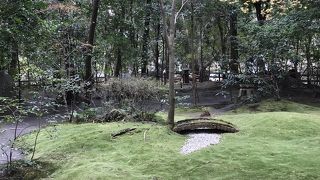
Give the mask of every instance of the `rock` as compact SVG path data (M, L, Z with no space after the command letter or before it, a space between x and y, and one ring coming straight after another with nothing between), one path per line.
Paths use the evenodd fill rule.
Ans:
M205 111L199 116L202 117L207 117L211 116L211 115L209 111Z
M0 71L0 96L3 97L13 97L14 95L14 82L10 75L8 74L4 71Z

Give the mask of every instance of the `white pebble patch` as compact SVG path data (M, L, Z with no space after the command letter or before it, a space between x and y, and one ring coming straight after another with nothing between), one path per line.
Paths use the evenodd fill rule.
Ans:
M191 133L193 134L188 134L189 138L188 137L187 141L181 149L180 153L186 155L193 152L204 148L210 145L218 144L220 140L221 135L220 134L212 133Z

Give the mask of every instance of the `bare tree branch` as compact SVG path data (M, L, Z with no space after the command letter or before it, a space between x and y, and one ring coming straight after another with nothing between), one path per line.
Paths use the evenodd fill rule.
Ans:
M189 0L182 0L182 4L179 10L176 12L175 17L174 23L176 23L178 17L183 8L188 1Z

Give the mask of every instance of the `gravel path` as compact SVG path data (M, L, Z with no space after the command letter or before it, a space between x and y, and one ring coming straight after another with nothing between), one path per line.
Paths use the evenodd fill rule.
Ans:
M29 117L20 122L17 129L17 134L21 136L25 134L29 133L37 129L40 121L41 126L45 126L49 124L59 122L63 119L63 115L55 114L57 115L49 115L41 118ZM9 155L10 149L10 145L14 137L15 125L16 124L0 124L0 164L4 164L7 163L7 158L6 154ZM12 159L14 160L18 160L23 159L24 156L23 152L18 149L14 149Z
M218 144L220 140L221 135L220 134L212 133L192 133L188 134L189 138L188 138L186 143L185 144L181 149L180 153L186 155L188 154L204 148L210 145Z
M218 109L211 106L207 107L209 112L210 112L211 116L213 117L221 115L226 112L234 109L239 105L237 104L229 104L224 107L219 109Z
M221 134L213 133L208 133L205 132L201 133L190 133L188 134L188 138L186 142L182 148L181 147L180 153L186 155L188 154L207 147L211 145L214 145L219 143L220 142ZM236 106L236 104L230 104L220 109L217 109L213 107L207 107L210 109L208 109L210 113L212 118L219 115L222 115L224 112L229 111L235 108Z

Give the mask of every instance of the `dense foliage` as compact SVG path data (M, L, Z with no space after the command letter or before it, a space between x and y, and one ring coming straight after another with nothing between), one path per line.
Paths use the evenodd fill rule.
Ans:
M215 1L201 0L193 3L192 7L188 2L180 13L180 18L177 18L176 38L177 38L176 70L186 67L190 67L193 52L196 57L196 70L202 76L208 75L209 67L217 67L216 71L227 72L231 70L230 61L233 57L234 51L238 51L235 56L241 65L240 72L254 73L254 70L249 70L243 67L247 61L264 61L266 70L280 68L282 73L292 68L298 68L299 72L310 71L319 62L319 3L315 1L242 1ZM9 70L14 77L17 73L17 69L20 62L21 76L26 79L40 80L43 72L49 73L53 76L68 78L77 75L84 78L84 59L91 8L91 4L86 1L58 1L25 0L21 1L1 1L0 12L0 44L1 48L0 57L0 68ZM158 1L122 1L102 0L100 4L94 50L93 68L96 75L126 76L130 74L136 75L140 73L152 75L158 78L165 78L168 70L167 53L162 34L163 28ZM234 19L236 23L237 33L232 35L232 26ZM262 11L260 15L257 8L260 2ZM191 40L191 27L193 27L194 36ZM192 43L196 48L190 52ZM256 17L260 22L264 20L263 24L257 23ZM262 19L258 16L268 16ZM230 18L235 15L239 18Z
M283 84L283 82L295 82L295 86L301 86L303 81L310 86L319 83L319 76L313 76L320 73L319 67L320 51L319 47L320 17L319 9L320 5L319 1L299 0L286 1L282 0L242 0L223 0L219 1L203 0L176 1L98 0L91 1L71 0L58 1L54 0L23 0L19 1L1 1L0 8L0 70L6 70L17 82L18 90L22 89L25 81L30 85L36 84L47 87L60 97L65 104L72 105L74 101L92 102L92 94L98 86L92 86L94 81L98 82L113 77L128 78L134 76L141 77L150 76L166 84L171 76L169 96L170 108L174 102L173 84L174 74L186 69L192 69L193 82L198 74L200 82L208 80L212 71L220 74L225 83L225 87L235 86L245 83L254 85L262 95L273 95L280 97L280 90L291 86L291 83ZM196 94L193 86L194 98ZM21 90L18 95L21 99Z

